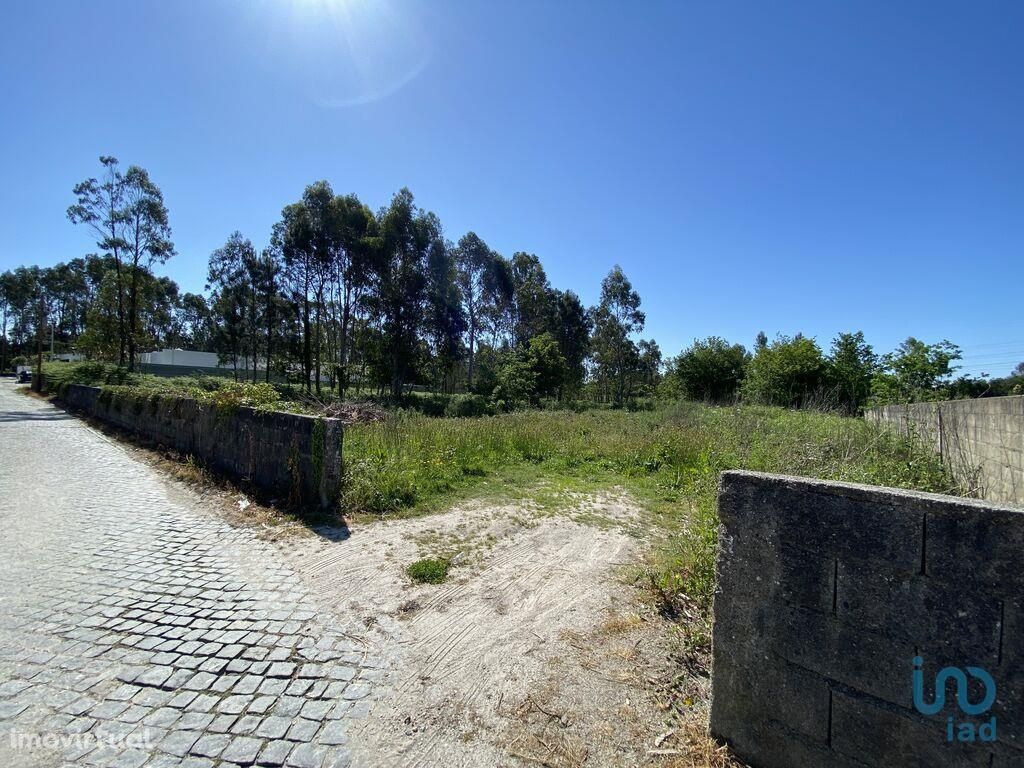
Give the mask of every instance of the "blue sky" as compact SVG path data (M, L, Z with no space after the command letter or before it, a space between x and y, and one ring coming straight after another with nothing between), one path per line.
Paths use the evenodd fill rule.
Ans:
M0 270L24 263L50 264L95 250L87 234L64 219L74 183L98 172L98 154L145 166L166 194L178 255L163 268L187 290L202 289L208 255L236 228L262 245L282 207L320 177L378 208L402 185L439 215L451 240L472 229L505 255L523 249L541 256L553 284L595 301L602 276L618 262L641 293L651 335L672 355L698 337L715 334L749 345L758 331L806 334L826 346L837 331L861 329L880 352L912 334L931 342L946 337L965 348L965 371L1003 374L1024 357L1024 6L1015 2L669 2L474 2L431 0L216 0L159 3L91 1L10 4L0 25L0 151L5 183L0 186Z

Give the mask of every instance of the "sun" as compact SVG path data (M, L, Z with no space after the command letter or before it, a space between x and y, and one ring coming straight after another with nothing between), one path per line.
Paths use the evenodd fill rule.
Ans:
M268 15L268 36L272 56L282 64L282 70L293 74L297 83L315 103L324 108L338 108L364 105L384 99L401 89L421 73L431 58L429 41L422 24L409 9L397 7L393 0L285 0L285 4L277 3L277 12Z

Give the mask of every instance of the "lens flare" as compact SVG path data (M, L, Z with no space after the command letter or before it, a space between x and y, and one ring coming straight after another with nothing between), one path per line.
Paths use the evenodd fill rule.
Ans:
M283 15L279 4L275 13L267 13L268 52L275 66L291 76L296 86L304 90L313 102L325 108L341 108L373 103L394 94L414 79L429 63L431 52L422 24L409 11L397 8L391 0L289 0Z

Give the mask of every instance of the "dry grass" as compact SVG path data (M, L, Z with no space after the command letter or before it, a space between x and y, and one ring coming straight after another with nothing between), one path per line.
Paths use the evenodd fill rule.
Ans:
M524 734L520 741L509 746L509 754L525 762L550 768L582 768L589 758L589 750L586 744L579 738L568 734L553 732L548 729L544 734Z
M625 614L614 614L610 616L604 621L599 629L599 632L606 635L615 635L629 632L642 626L644 620L639 614L633 613Z
M729 749L711 738L704 723L693 721L687 721L680 726L678 730L671 732L661 744L648 752L654 758L662 758L656 763L665 768L744 768L744 764L731 755Z

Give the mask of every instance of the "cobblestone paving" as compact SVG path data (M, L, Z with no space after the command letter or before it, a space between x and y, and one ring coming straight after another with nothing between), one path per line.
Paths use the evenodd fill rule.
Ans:
M123 767L281 765L299 768L349 765L346 725L368 715L375 682L383 675L382 659L356 630L318 610L302 583L273 547L203 511L122 447L52 407L22 395L7 381L0 383L0 759L7 755L6 765L90 765Z

